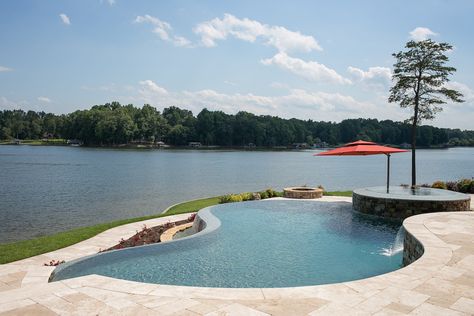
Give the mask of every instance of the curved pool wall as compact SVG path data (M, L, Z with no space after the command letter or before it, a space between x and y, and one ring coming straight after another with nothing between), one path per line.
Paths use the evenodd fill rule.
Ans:
M466 194L440 189L426 188L420 188L415 190L415 195L411 189L398 186L394 186L390 188L390 193L386 193L386 187L373 187L357 189L353 190L353 206L354 210L364 213L390 218L404 219L410 216L424 213L441 212L470 211L470 196Z
M88 262L93 262L101 256L109 256L111 261L116 260L121 257L128 254L133 255L137 252L144 254L150 253L155 254L156 252L153 248L157 246L163 251L175 249L184 243L185 244L187 239L197 237L204 234L210 234L219 228L221 224L218 218L212 215L210 211L212 207L208 207L199 211L196 215L193 225L190 229L194 231L188 236L166 242L155 244L145 245L116 250L109 251L82 257L62 264L56 267L49 277L49 282L57 281L60 277L60 275L72 267Z
M327 202L274 200L234 203L215 206L201 210L196 218L196 234L174 241L107 252L73 261L59 266L49 280L54 281L92 274L96 274L135 281L162 284L207 287L244 288L301 286L334 283L365 278L393 271L402 267L402 252L392 256L383 255L392 245L401 222L386 220L352 211L351 204L346 202Z

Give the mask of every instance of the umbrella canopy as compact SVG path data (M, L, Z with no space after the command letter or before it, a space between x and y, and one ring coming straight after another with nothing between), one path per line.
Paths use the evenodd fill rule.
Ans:
M358 141L350 143L338 148L324 152L318 153L313 156L347 156L368 155L372 155L383 154L387 155L387 193L389 193L390 162L390 155L394 153L398 153L407 152L407 150L400 149L386 146L379 145L373 142L358 140Z
M321 153L315 154L315 156L348 155L367 155L388 154L406 152L408 151L400 149L386 146L382 146L372 142L364 141L360 140L355 142L349 143L341 147Z

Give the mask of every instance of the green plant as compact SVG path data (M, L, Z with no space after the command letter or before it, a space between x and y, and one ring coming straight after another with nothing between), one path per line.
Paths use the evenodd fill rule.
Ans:
M231 194L230 197L230 202L242 202L243 200L243 198L241 194Z
M242 193L240 194L242 198L243 201L247 201L255 199L253 198L253 194L249 192L246 193Z
M465 193L469 193L470 191L471 184L472 180L468 179L460 179L458 183L459 192Z
M269 189L265 190L266 194L267 192L268 198L277 197L278 195L278 193L274 190L271 188L267 188Z
M469 190L469 193L474 194L474 179L471 179Z
M440 189L445 189L446 191L447 187L447 186L445 182L441 181L435 181L432 185L431 187L433 188Z
M231 201L231 196L229 193L228 195L224 195L219 197L219 204L230 203Z
M260 195L261 199L265 199L269 198L267 191L262 191L261 193L260 191Z

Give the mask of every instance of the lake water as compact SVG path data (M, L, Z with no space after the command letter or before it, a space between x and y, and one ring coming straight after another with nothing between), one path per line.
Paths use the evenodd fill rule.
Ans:
M171 204L191 199L245 191L257 191L271 187L280 190L286 186L309 185L322 185L328 190L348 190L360 187L384 185L386 180L386 159L385 155L353 157L313 157L317 150L274 152L245 151L171 150L127 150L68 147L0 146L0 242L7 242L35 237L69 229L114 220L159 213ZM453 180L474 177L474 148L453 148L438 150L417 150L418 183L430 183L436 180ZM392 154L391 163L391 185L410 183L411 153Z

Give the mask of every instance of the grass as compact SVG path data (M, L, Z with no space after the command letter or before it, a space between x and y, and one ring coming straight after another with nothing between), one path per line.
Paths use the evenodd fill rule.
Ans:
M196 200L179 204L172 207L164 214L155 215L119 220L107 223L100 224L92 226L78 228L63 232L28 240L4 244L0 244L0 264L8 263L63 248L87 239L111 228L130 223L156 218L185 213L193 212L208 206L218 204L219 196L218 197L210 198Z
M327 196L337 196L352 197L352 191L333 191L331 192L324 192L324 195Z
M10 243L0 244L0 264L12 262L52 251L69 246L92 237L111 228L130 223L156 218L179 214L194 212L206 207L219 204L219 197L210 198L200 199L181 203L173 206L164 214L155 215L119 220L107 223L99 224L92 226L78 228L67 231L23 241ZM325 195L334 196L352 196L352 191L339 191L335 192L325 192Z
M44 141L41 139L23 139L25 140L20 140L20 143L24 145L66 145L66 140L64 139L48 139L48 141ZM1 142L0 140L0 144L12 144L12 140L2 140Z
M210 197L212 198L208 198L196 200L191 201L178 204L170 208L166 213L166 215L170 215L194 212L206 207L218 204L219 202L219 197Z

